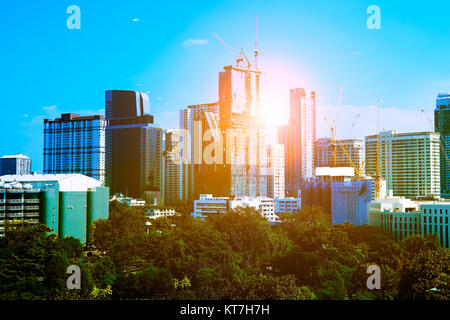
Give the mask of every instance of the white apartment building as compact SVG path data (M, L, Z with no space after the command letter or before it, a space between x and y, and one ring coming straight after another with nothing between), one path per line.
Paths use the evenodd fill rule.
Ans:
M171 208L149 208L146 213L149 219L155 219L165 217L173 216L176 214L175 209Z
M386 188L393 191L393 196L403 196L408 198L423 197L436 197L440 195L440 148L439 133L429 132L398 133L395 131L382 131L380 135L379 164L381 178L386 180ZM375 177L376 165L377 135L365 136L365 152L366 174Z
M203 218L211 214L227 213L231 209L235 209L239 207L246 207L244 206L252 207L259 211L263 217L267 219L270 222L275 222L279 220L278 216L275 213L275 207L273 199L266 197L237 197L233 198L225 197L214 197L210 194L201 194L200 199L194 201L194 211L191 215L194 217L198 217Z

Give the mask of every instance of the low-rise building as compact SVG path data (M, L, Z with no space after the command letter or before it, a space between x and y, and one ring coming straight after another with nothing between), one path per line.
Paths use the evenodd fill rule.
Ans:
M275 213L275 207L273 198L263 197L237 197L233 198L227 197L214 197L210 194L201 194L200 199L194 201L194 211L192 214L193 217L198 217L203 218L209 215L222 213L223 214L227 213L231 209L235 209L239 207L252 207L259 211L263 217L267 219L270 222L275 222L279 220L279 218Z
M296 213L301 207L301 198L287 197L283 197L285 198L276 198L274 199L275 209L275 214L284 213Z
M383 199L378 199L368 204L368 225L375 226L387 232L391 233L396 240L401 240L411 235L418 234L424 236L429 233L437 234L442 247L449 248L449 239L448 230L449 226L448 219L449 221L450 202L438 201L415 201L399 197L390 197Z
M176 213L175 209L171 208L155 207L154 208L150 208L145 212L146 216L150 219L155 219L165 217L174 216Z
M101 182L95 179L79 174L33 174L31 175L6 175L0 177L0 220L0 224L3 228L1 234L7 236L8 228L13 228L19 224L27 222L34 223L40 222L48 226L56 234L60 237L72 236L79 239L84 243L90 239L90 231L93 221L102 218L109 218L109 188L103 186Z
M116 194L110 199L111 203L113 201L118 201L119 203L123 203L128 205L129 206L144 206L146 205L146 201L143 199L136 199L131 197L127 197L121 194Z

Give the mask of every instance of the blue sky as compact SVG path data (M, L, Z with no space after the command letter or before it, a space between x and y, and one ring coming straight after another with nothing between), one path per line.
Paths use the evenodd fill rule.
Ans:
M242 47L251 55L255 37L255 16L259 16L259 67L265 72L263 99L266 94L275 109L273 125L287 120L288 89L295 87L316 89L318 97L318 136L329 135L329 130L322 119L324 115L334 119L340 84L344 85L343 105L339 118L338 135L362 138L376 131L374 104L381 98L381 128L403 131L430 130L430 125L418 110L425 108L431 118L437 92L450 91L450 26L447 13L450 9L448 1L280 1L107 1L91 0L51 1L8 1L0 1L0 68L1 118L0 155L20 152L32 157L34 171L42 171L43 118L56 118L62 112L89 114L102 112L104 105L104 91L111 89L139 90L149 92L151 112L162 127L177 127L179 110L189 104L217 101L218 73L224 65L232 64L234 58L211 34L216 33L236 52ZM67 7L74 4L81 8L81 30L70 30L66 27ZM381 30L370 30L366 27L367 7L374 4L381 8ZM356 113L361 115L351 133L350 127Z

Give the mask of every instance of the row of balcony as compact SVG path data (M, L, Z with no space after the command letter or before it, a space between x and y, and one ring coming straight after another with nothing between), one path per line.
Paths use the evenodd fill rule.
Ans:
M28 205L26 206L22 205L16 206L18 205L13 206L9 205L9 206L0 205L0 212L5 211L5 210L10 211L35 210L39 210L39 205Z
M22 199L0 199L0 204L9 203L38 203L41 201L37 198L27 199L26 198L24 199L20 198Z
M6 217L10 218L21 217L39 217L40 215L39 211L30 211L28 212L21 212L13 213L9 212L5 214L6 213L0 213L0 219L3 219ZM1 221L3 220L0 220Z

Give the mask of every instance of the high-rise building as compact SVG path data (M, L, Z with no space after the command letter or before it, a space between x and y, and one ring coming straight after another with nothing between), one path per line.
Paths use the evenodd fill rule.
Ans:
M31 158L28 157L19 153L15 155L6 155L0 158L0 176L5 175L23 175L31 173Z
M179 120L180 132L180 155L181 159L180 178L179 177L180 185L179 187L182 194L183 201L198 199L199 194L198 189L201 182L199 179L199 154L198 146L202 144L199 142L200 128L204 131L208 129L214 129L210 126L213 126L219 122L219 104L217 103L190 105L185 109L180 110Z
M150 110L149 100L147 94L136 91L116 90L105 91L105 117L107 121L106 134L106 168L105 177L106 185L110 187L112 195L119 192L128 196L139 197L149 189L159 188L161 181L160 172L155 173L155 168L151 168L152 164L158 163L158 156L153 154L160 152L162 143L158 137L162 138L162 130L151 125L153 121L153 116L149 114Z
M164 139L165 131L157 126L149 125L149 126L141 128L141 159L140 163L141 167L141 184L140 182L141 193L147 193L151 191L162 191L163 177L163 161Z
M219 116L205 114L204 122L197 122L198 128L194 128L192 142L194 150L193 164L198 164L198 177L195 194L211 193L215 195L232 196L247 196L254 197L267 195L268 170L267 165L267 137L260 114L259 105L259 81L260 71L231 66L225 66L223 71L219 73Z
M364 155L364 140L346 139L336 141L336 165L334 165L333 156L333 144L331 138L319 138L315 143L315 167L351 167L352 165L348 157L351 159L353 164L358 170L363 167ZM345 153L341 146L342 143L348 156Z
M77 173L83 174L94 178L102 182L105 180L105 137L106 121L102 115L84 116L70 113L66 113L53 120L48 119L44 119L44 174Z
M440 137L441 150L440 159L440 177L441 197L446 198L450 198L450 93L439 93L436 102L436 108L434 112L435 117L435 131L440 133Z
M313 177L314 161L314 143L316 140L316 95L315 91L308 92L302 88L290 89L290 113L289 124L278 127L278 143L285 145L285 186L287 194L292 196L296 196L302 182L309 178Z
M380 133L379 164L380 175L382 179L386 180L388 190L393 190L393 196L403 196L408 198L423 197L438 197L440 194L440 160L439 133L429 132L397 133L396 131L384 131ZM376 172L376 155L378 135L365 136L365 157L366 175L375 176Z
M270 144L268 147L268 168L269 172L268 177L268 197L273 198L285 198L285 187L284 164L284 145L280 144Z
M185 202L183 191L183 169L181 147L180 130L172 129L168 129L165 134L163 157L163 177L162 181L163 185L162 190L165 205L179 204Z

